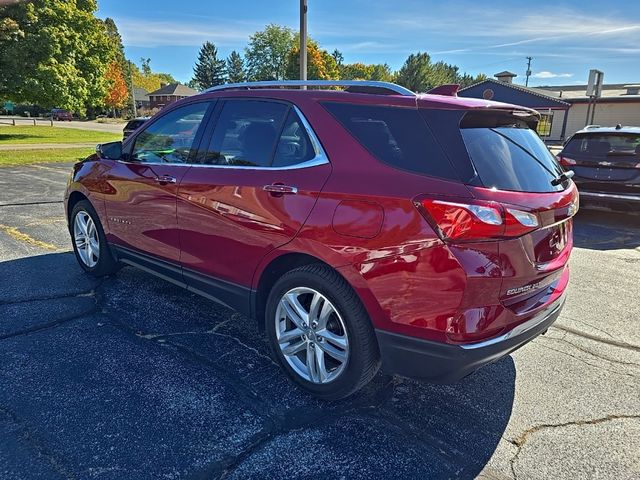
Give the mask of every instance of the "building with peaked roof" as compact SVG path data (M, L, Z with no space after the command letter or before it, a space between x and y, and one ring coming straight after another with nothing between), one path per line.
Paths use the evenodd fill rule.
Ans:
M538 125L538 132L542 138L548 141L560 141L564 138L569 111L571 104L547 92L537 89L522 86L513 83L513 78L518 76L511 72L506 71L495 74L495 79L488 78L458 91L459 96L485 99L520 105L535 109L541 113L541 119Z
M514 84L512 79L517 76L511 72L506 71L495 74L495 79L487 79L460 90L458 94L462 96L492 100L526 106L538 110L542 116L538 128L538 132L544 140L552 143L563 141L577 131L591 123L607 126L614 126L618 124L631 126L635 125L640 126L640 84L604 84L602 90L602 96L597 101L592 122L590 115L587 120L587 113L590 99L586 96L587 85L571 85L530 87Z
M148 94L151 108L160 108L179 100L197 94L197 91L185 85L178 83L172 84L162 84L160 89L157 90Z

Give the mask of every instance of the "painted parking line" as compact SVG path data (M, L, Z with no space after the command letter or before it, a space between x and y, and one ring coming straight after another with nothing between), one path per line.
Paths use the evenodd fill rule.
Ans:
M8 226L0 223L0 231L2 231L13 239L18 241L29 245L38 247L46 250L55 251L61 251L61 249L54 245L49 243L38 240L23 232L14 227Z

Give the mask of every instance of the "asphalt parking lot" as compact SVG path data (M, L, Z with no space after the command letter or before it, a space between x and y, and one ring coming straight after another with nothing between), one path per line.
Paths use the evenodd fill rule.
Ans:
M379 375L362 393L338 403L323 403L310 398L291 385L267 355L267 348L252 321L131 267L121 270L117 276L97 281L85 275L76 264L65 227L61 198L69 170L69 165L36 165L0 169L0 479L58 479L371 478L464 478L509 479L640 478L640 217L582 210L576 219L572 275L566 307L556 325L524 348L455 385L437 386Z

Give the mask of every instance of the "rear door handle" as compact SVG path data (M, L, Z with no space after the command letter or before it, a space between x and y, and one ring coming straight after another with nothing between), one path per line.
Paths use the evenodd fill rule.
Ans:
M297 194L298 191L297 187L282 184L274 183L276 184L264 185L263 190L268 192L275 196L281 196L285 194Z
M155 178L155 181L163 185L166 184L175 184L177 181L175 177L168 175L162 175Z

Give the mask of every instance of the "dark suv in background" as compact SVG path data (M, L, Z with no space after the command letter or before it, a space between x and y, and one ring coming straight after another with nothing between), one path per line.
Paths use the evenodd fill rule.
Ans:
M560 313L569 277L568 261L572 248L572 217L577 211L577 188L535 132L539 114L524 107L456 96L456 89L439 88L436 94L418 95L398 85L381 82L289 82L229 84L172 104L148 121L125 141L99 146L96 154L75 165L64 200L78 264L92 275L111 275L123 264L134 265L254 318L268 339L273 355L292 380L316 396L330 400L347 396L366 384L382 366L387 372L438 382L453 382L508 354L547 329Z
M640 127L619 126L611 127L590 126L574 134L566 143L559 155L559 160L562 165L575 173L573 180L579 188L581 201L586 205L606 206L638 213L640 204Z

